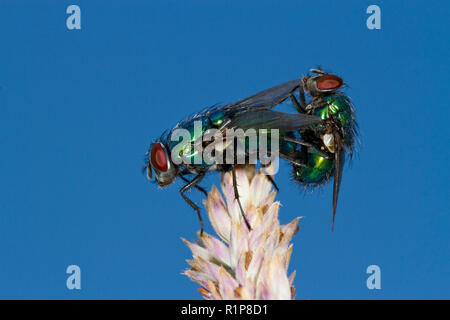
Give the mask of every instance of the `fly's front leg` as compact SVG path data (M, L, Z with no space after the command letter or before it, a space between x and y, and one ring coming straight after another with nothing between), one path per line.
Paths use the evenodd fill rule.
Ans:
M235 198L237 201L243 218L249 231L251 230L251 227L245 215L240 199L238 192L236 175L235 166L233 166L232 169L233 189L234 187Z
M291 100L298 112L303 114L306 113L305 107L305 103L299 103L293 94L290 95ZM303 95L303 99L304 101L304 97ZM302 86L298 87L301 88L301 87ZM301 99L301 96L300 97Z
M300 98L300 105L303 109L305 112L302 113L306 113L306 102L305 93L305 89L303 89L303 84L298 87L298 94Z
M325 74L325 73L319 65L318 69L313 68L309 70L311 71L310 72L318 74Z
M183 198L197 213L200 223L201 227L201 231L200 236L204 235L203 234L204 226L199 207L184 194L185 192L191 188L196 186L203 178L205 174L204 173L200 173L191 181L186 185L179 190L180 194Z

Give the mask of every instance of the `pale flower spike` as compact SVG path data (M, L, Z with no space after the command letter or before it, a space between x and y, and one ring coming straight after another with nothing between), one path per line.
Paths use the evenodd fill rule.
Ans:
M252 230L248 230L239 210L238 202L235 200L231 173L224 173L221 178L221 186L225 201L214 185L208 195L208 200L204 202L212 225L220 239L206 233L195 243L182 239L192 252L194 260L187 260L191 267L183 273L192 280L200 284L199 292L206 299L221 299L225 300L238 299L246 300L253 299L261 300L272 299L279 299L286 300L295 298L295 289L293 285L295 271L288 277L287 272L293 245L289 243L293 236L298 230L299 217L286 225L280 225L278 218L279 202L273 202L276 194L272 189L272 184L262 172L255 173L255 166L236 169L238 189L241 201Z

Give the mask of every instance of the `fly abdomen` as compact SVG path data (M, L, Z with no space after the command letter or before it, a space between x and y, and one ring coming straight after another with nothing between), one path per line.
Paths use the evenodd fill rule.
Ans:
M330 160L327 156L322 153L315 150L310 150L306 156L306 165L302 167L293 164L294 178L295 180L306 186L313 185L320 185L325 183L329 181L333 175L334 169L334 161Z

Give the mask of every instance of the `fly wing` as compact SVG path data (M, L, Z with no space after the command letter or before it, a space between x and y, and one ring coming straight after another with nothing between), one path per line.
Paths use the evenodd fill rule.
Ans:
M322 121L320 117L299 113L293 114L270 110L262 109L264 110L248 110L237 114L232 118L226 128L240 128L244 130L252 128L257 130L260 129L279 129L280 132L296 131L306 126L316 124Z
M228 128L234 128L238 127L244 129L252 128L259 129L263 128L268 129L278 129L281 131L288 131L297 130L304 126L320 122L320 118L302 114L284 114L280 112L274 113L264 113L268 109L283 102L286 99L297 89L302 85L302 79L296 79L262 91L245 99L233 104L216 108L224 111L229 116L223 125L218 129L221 134ZM194 142L197 144L201 143L201 139L198 139ZM206 113L210 113L212 109L207 109ZM206 112L196 115L200 116Z
M282 102L290 96L302 83L301 79L295 79L282 84L260 92L236 103L235 103L228 107L232 109L235 108L245 107L252 108L270 108Z
M302 85L302 79L295 79L297 80L292 80L277 86L267 89L231 105L227 105L219 107L215 107L209 108L202 112L178 124L175 128L183 127L184 123L190 122L197 117L201 117L210 113L215 110L222 110L230 119L236 118L236 115L244 112L248 110L255 111L259 111L273 107L281 103L285 100L297 89ZM228 118L219 130L222 131L223 129L230 128L230 121ZM236 120L241 124L246 121L245 116L240 121ZM196 141L195 143L200 143L200 141Z
M293 114L264 109L259 110L248 109L237 113L225 124L219 129L218 133L213 140L212 145L216 148L216 152L224 153L228 148L233 146L231 138L240 138L241 132L235 131L230 134L226 129L243 129L245 136L249 138L254 135L258 135L259 130L270 129L277 129L281 132L285 132L296 131L308 126L320 123L322 119L318 117L310 115L297 113ZM252 152L258 152L257 148L255 149L250 148L246 152L247 155L252 155ZM244 132L249 129L256 129L252 132Z

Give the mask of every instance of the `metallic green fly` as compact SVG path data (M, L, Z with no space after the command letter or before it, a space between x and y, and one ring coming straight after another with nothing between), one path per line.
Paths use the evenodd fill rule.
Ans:
M320 70L313 69L310 71L316 75L306 76L301 79L301 84L298 88L299 92L299 100L294 95L290 96L294 105L300 114L320 117L321 122L308 127L304 127L297 132L299 138L290 140L301 146L288 154L282 155L293 163L293 169L294 179L306 187L320 186L330 181L334 176L333 196L332 229L334 229L335 217L344 164L347 157L351 159L354 153L355 143L358 137L358 127L353 106L349 97L340 91L344 85L343 80L338 76L324 72ZM306 95L311 99L306 103Z

